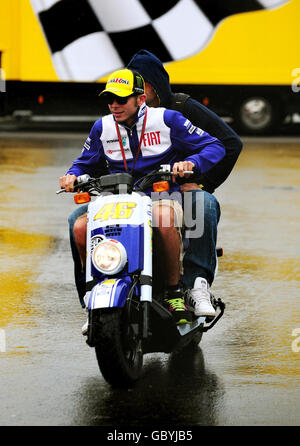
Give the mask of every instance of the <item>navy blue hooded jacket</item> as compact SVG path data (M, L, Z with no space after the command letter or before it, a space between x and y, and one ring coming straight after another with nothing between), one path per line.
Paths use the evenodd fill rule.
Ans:
M225 123L219 116L194 99L188 98L181 113L196 126L201 128L221 141L225 147L226 153L223 159L217 165L201 176L197 178L197 182L203 184L205 190L211 193L227 179L235 164L242 149L242 143L240 139L230 126ZM126 68L138 71L149 84L154 88L160 99L160 106L170 109L174 109L174 93L172 92L169 80L169 76L162 63L155 55L146 50L139 50L132 58ZM192 181L192 176L189 180Z

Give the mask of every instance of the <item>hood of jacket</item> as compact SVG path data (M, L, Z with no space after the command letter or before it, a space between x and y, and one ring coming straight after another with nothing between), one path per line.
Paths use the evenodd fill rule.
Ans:
M149 84L154 88L160 99L160 106L167 107L171 100L173 93L172 93L169 81L169 76L162 63L155 55L150 52L146 50L140 50L134 55L128 64L127 68L138 71Z

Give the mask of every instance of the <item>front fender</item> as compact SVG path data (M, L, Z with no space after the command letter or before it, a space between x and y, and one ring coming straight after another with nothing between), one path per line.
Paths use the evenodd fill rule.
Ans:
M131 280L128 276L124 278L118 278L106 279L94 286L90 293L87 308L88 306L88 310L93 310L99 308L124 307L127 297L129 291L131 286Z

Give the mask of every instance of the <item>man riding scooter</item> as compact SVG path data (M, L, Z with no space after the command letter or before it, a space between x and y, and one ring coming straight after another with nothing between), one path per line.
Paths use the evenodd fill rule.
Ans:
M225 156L225 148L221 142L193 124L178 112L162 108L150 108L145 105L146 98L143 78L136 71L125 69L112 73L101 96L107 103L111 114L96 121L84 146L81 156L75 160L65 176L60 178L60 186L67 191L74 191L74 182L79 175L88 174L92 176L102 162L107 161L109 173L128 171L137 179L163 164L172 164L174 179L178 175L183 179L185 171L193 171L198 175L203 174L215 166ZM179 203L173 200L154 202L153 210L155 235L159 241L161 267L165 270L166 284L165 304L178 324L191 322L191 315L185 304L182 290L179 285L180 273L180 254L182 250L180 230L183 220L183 212ZM86 215L82 215L74 223L74 235L84 268L86 245ZM214 315L215 311L210 302L210 296L207 292L204 311L208 315ZM170 225L166 227L162 223L167 213L170 218ZM170 193L181 188L174 180Z
M134 55L129 63L128 68L138 71L145 79L146 102L151 108L160 106L179 111L196 126L205 130L211 135L219 139L225 147L225 156L209 170L195 178L195 174L189 178L185 177L177 180L181 185L181 191L185 193L184 196L192 195L193 209L197 207L197 202L204 202L204 233L202 237L194 238L189 238L183 261L184 269L181 279L182 283L191 290L191 297L194 302L194 310L199 316L205 311L206 297L215 277L217 228L220 215L219 203L213 195L214 191L224 182L231 172L237 160L242 148L242 142L236 133L218 116L202 104L187 95L173 93L169 81L169 76L162 63L155 55L146 50L141 50ZM83 298L85 291L85 274L82 267L74 238L73 227L76 220L79 216L86 212L87 206L78 207L69 217L70 238L75 270L75 279L80 301L84 307ZM104 175L108 173L106 162L104 158L98 166L99 171L96 176Z

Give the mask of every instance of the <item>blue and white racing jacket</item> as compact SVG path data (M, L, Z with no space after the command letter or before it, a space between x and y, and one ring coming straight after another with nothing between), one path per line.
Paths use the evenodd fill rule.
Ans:
M179 161L190 161L195 164L194 171L202 174L208 171L224 157L225 149L223 145L217 138L213 137L200 128L196 127L179 112L162 108L151 108L144 104L140 107L136 123L130 128L118 123L118 125L129 173L131 173L142 132L146 108L147 112L146 125L139 154L132 174L135 180L158 168L162 164L173 164ZM85 143L81 155L73 163L67 173L78 176L84 174L94 175L98 163L105 158L108 164L109 173L123 172L125 168L118 137L114 118L111 114L103 117L95 122ZM179 188L174 186L173 190Z

